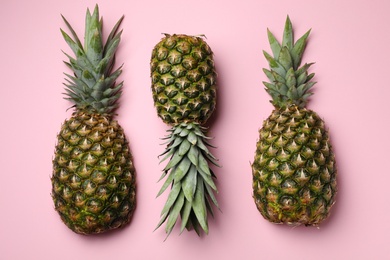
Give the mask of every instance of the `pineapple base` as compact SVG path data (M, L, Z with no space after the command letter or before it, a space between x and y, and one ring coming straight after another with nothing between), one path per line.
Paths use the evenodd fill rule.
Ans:
M257 144L254 161L252 165L253 181L253 196L257 207L264 218L274 223L297 225L317 226L328 217L331 208L335 201L335 196L337 189L335 159L329 139L328 132L325 128L323 120L313 111L295 106L289 106L282 109L275 109L269 117L264 122L263 127L259 130L260 138Z
M55 149L55 156L53 161L52 190L52 196L55 207L64 223L72 230L77 233L84 234L100 233L123 226L129 222L135 207L135 170L133 164L128 142L121 127L117 121L102 115L77 112L70 119L65 121L58 136L58 142Z

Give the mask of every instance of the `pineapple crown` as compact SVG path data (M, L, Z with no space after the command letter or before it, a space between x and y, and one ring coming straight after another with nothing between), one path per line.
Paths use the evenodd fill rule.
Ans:
M269 64L271 70L263 69L270 82L263 82L266 88L266 90L271 96L273 105L280 108L291 105L295 105L299 107L305 107L309 97L313 94L310 90L316 82L309 81L314 77L314 73L308 75L308 68L314 63L307 63L300 67L300 65L306 44L307 39L310 33L310 30L308 31L294 43L292 24L289 17L287 15L283 36L282 44L279 43L269 29L267 29L268 37L271 48L272 49L273 57L265 51L262 51Z
M98 5L96 5L93 14L87 9L85 25L84 47L75 32L63 15L62 17L73 37L73 39L61 29L61 32L65 40L72 50L75 56L73 59L69 54L63 53L69 58L69 62L63 61L73 71L74 75L64 74L67 76L65 86L66 95L65 99L69 100L75 104L76 109L92 113L107 114L112 114L114 110L118 107L118 99L121 97L123 82L116 84L116 80L122 72L122 66L113 71L115 60L115 53L119 44L122 31L117 32L120 25L124 17L123 15L113 28L107 39L105 44L103 43L102 30L103 22L99 15Z

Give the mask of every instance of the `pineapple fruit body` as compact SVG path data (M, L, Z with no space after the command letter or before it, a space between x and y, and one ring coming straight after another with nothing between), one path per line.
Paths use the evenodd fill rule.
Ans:
M129 222L135 205L135 188L134 169L128 143L123 130L116 120L97 114L77 113L64 123L59 134L53 162L54 170L52 178L53 188L52 193L56 210L58 211L64 223L71 229L78 233L86 234L99 233L122 226Z
M166 35L154 48L152 52L151 65L152 91L156 109L159 116L165 123L172 125L184 122L197 122L202 125L208 120L215 108L216 104L216 74L211 50L207 43L201 38L184 35Z
M211 49L201 37L182 35L167 35L153 48L151 60L151 75L153 100L159 117L171 127L166 138L166 146L162 161L169 159L160 179L167 178L158 194L159 197L170 185L171 190L161 214L160 222L158 223L157 228L166 222L165 230L168 237L180 217L181 225L180 231L194 229L199 236L201 230L208 234L208 213L213 214L212 205L219 207L214 194L217 190L214 180L215 176L208 163L212 163L218 166L216 158L211 154L207 147L210 146L206 132L207 128L202 126L210 117L216 106L216 73Z
M260 138L257 145L253 166L253 180L254 198L258 209L265 218L274 223L285 223L295 225L318 225L328 216L330 209L334 202L334 197L336 190L335 162L329 139L328 132L325 128L323 120L313 111L295 106L291 106L283 109L275 109L265 122L259 132Z
M301 66L300 65L310 30L294 43L292 25L289 17L287 17L284 31L282 45L277 41L272 33L268 29L268 36L273 55L263 52L271 68L263 70L270 82L263 82L275 108L271 115L265 120L260 130L252 169L253 177L253 195L256 206L264 218L274 223L294 225L318 226L321 222L327 218L334 203L337 190L336 176L337 172L335 158L330 141L328 132L322 119L313 111L305 107L309 98L312 94L311 89L315 83L311 81L315 73L308 74L308 69L314 63L307 63Z
M65 93L65 98L74 104L75 111L70 119L65 120L58 135L53 162L52 187L52 196L56 210L65 224L74 232L87 235L105 232L123 226L129 222L135 208L135 170L133 164L128 141L122 128L114 118L115 112L119 105L118 101L121 95L123 82L117 84L116 81L122 71L120 67L114 71L115 54L120 41L121 31L117 32L123 17L116 24L104 44L102 34L102 20L99 16L99 10L97 4L92 15L87 9L84 43L83 45L66 19L63 17L65 23L71 33L72 37L61 30L63 37L73 51L75 58L66 54L70 61L64 63L73 71L73 75L66 74Z

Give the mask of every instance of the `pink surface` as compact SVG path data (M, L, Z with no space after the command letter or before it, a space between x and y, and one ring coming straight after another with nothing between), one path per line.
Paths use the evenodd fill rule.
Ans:
M60 33L59 28L66 28L59 14L65 15L79 35L83 33L85 9L94 7L95 1L43 1L3 0L0 9L1 96L0 159L0 259L187 259L390 259L390 210L389 135L390 119L388 106L390 87L388 82L390 53L390 2L385 0L356 1L278 1L250 0L238 1L184 0L98 1L106 30L110 30L121 15L125 14L123 39L117 57L118 64L124 63L122 78L125 83L118 119L129 138L137 172L138 205L130 225L119 231L100 236L85 237L71 232L61 221L52 204L50 180L54 147L61 122L71 115L70 104L62 99L64 71L69 72L62 62L65 58L60 49L70 52ZM298 37L312 27L304 62L315 62L310 71L316 73L315 94L308 106L324 118L329 129L337 158L339 191L331 218L319 228L276 226L265 221L255 207L252 196L250 163L253 159L259 128L273 109L261 82L267 78L260 69L268 65L262 54L262 49L269 50L266 31L267 26L280 39L287 13L289 14ZM213 151L224 168L216 170L219 191L218 198L223 213L217 211L214 219L210 219L210 235L199 238L194 232L180 234L177 226L166 242L163 228L153 232L167 195L155 198L161 184L157 182L163 167L157 157L165 148L159 145L167 127L156 115L150 91L149 61L152 48L162 37L161 33L205 34L214 52L219 78L218 107L209 134L218 148Z

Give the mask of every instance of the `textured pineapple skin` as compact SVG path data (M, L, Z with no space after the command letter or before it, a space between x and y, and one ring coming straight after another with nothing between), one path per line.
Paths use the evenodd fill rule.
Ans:
M328 132L325 128L324 122L314 111L294 106L290 106L284 109L275 109L272 113L264 122L263 126L259 131L260 137L257 143L255 157L252 167L253 179L253 196L257 207L264 218L274 223L296 225L317 226L328 217L331 208L334 203L337 189L335 158L329 140Z
M53 161L52 190L52 196L55 207L64 223L72 230L77 233L84 234L100 233L123 226L130 221L135 207L135 174L128 142L120 125L109 117L97 114L77 113L65 121L58 136L58 142L55 148L55 156Z
M166 35L154 48L152 52L151 63L152 94L156 109L159 116L166 124L174 125L183 122L196 122L200 124L205 123L215 109L216 103L216 75L212 51L205 41L199 37L183 35Z

